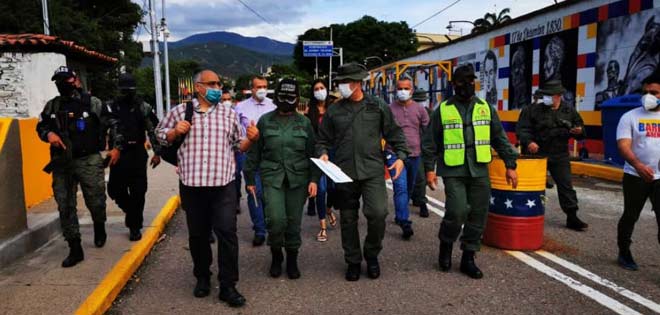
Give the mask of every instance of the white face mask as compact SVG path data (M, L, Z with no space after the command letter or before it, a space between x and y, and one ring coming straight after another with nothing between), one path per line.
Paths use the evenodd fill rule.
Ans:
M411 97L411 91L409 90L397 90L397 99L402 102L404 102L408 101Z
M657 109L659 105L660 107L660 100L655 96L651 94L646 94L641 97L642 104L644 108L648 111L653 111Z
M264 100L267 95L267 89L265 89L261 88L263 89L258 89L256 92L256 98L259 100Z
M418 101L420 102L416 102L424 108L428 108L429 104L429 102L427 101Z
M343 83L338 85L339 91L343 98L350 98L354 91L350 87L350 83Z
M222 102L221 104L226 107L231 108L233 104L232 101L227 100L227 101Z
M327 90L325 89L320 89L316 91L314 91L314 97L319 101L325 101L327 97Z
M544 95L542 101L543 104L547 106L551 106L553 105L553 101L552 96Z

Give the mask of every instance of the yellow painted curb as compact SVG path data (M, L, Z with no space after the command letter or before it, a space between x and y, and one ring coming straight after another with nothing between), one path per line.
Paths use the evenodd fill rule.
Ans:
M623 169L608 166L589 163L581 162L571 162L571 168L572 174L577 175L582 175L608 180L618 182L622 182L623 176Z
M153 221L151 226L146 229L141 240L132 247L115 265L96 288L79 307L75 313L76 315L99 314L105 313L110 307L117 296L133 274L139 267L162 233L166 225L172 217L175 211L180 206L180 200L178 196L172 196L167 202Z

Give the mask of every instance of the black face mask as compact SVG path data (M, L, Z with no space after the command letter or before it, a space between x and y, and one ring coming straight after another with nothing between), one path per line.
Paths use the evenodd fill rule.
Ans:
M463 100L467 100L471 98L471 97L475 95L475 87L473 84L465 83L464 84L458 85L454 87L456 94L457 97Z
M296 109L297 103L297 102L292 104L285 102L278 102L277 107L278 111L279 111L283 113L288 113L292 112Z
M126 100L133 100L136 96L136 90L132 89L121 89L120 92L121 97Z
M59 82L55 84L61 96L68 97L72 95L74 90L75 90L75 86L73 84L65 82Z

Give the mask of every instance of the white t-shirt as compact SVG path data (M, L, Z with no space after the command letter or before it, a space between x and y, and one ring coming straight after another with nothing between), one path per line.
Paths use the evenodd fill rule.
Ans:
M650 112L641 107L629 111L622 116L617 128L617 140L622 139L632 139L632 150L638 159L644 164L652 168L655 174L654 179L660 179L659 163L660 161L660 112ZM626 161L624 168L625 173L639 177L635 169Z

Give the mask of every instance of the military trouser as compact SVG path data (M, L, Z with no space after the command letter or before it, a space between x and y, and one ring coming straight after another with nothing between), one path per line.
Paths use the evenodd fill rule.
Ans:
M547 167L556 185L560 206L563 211L567 214L575 214L578 210L578 202L576 192L572 185L571 168L569 155L567 154L557 154L548 156Z
M303 207L308 195L306 184L291 189L286 179L281 188L277 188L267 185L263 185L265 221L268 234L268 245L272 247L279 248L283 247L287 249L297 250L301 245L301 236L300 236Z
M422 206L420 205L425 204L429 201L426 196L426 187L427 183L426 180L426 176L423 165L419 166L417 175L415 179L415 183L411 197L414 206Z
M145 201L145 195L147 191L147 165L148 155L145 146L141 145L128 146L122 151L120 159L115 165L111 167L108 184L108 196L115 201L125 214L125 226L132 229L141 229L143 226L143 216Z
M53 180L52 185L53 191L58 207L60 222L64 237L68 241L80 238L79 225L77 213L77 186L80 184L85 203L91 214L94 223L104 223L106 220L106 205L105 184L103 162L100 154L97 153L75 159L71 161L64 167L53 170Z
M481 239L487 219L490 197L490 179L487 177L443 177L446 197L445 214L439 230L439 237L441 241L452 243L457 240L462 230L461 241L461 250L479 251L481 246Z
M387 195L384 176L381 175L373 178L361 180L355 180L350 183L346 183L336 184L336 206L340 211L340 221L341 227L342 245L344 252L345 262L352 264L356 264L361 263L363 257L360 247L360 238L358 228L360 201L361 196L364 203L363 209L363 213L367 220L367 235L364 242L363 256L366 260L377 258L382 248L382 241L384 237L386 223L387 209Z

